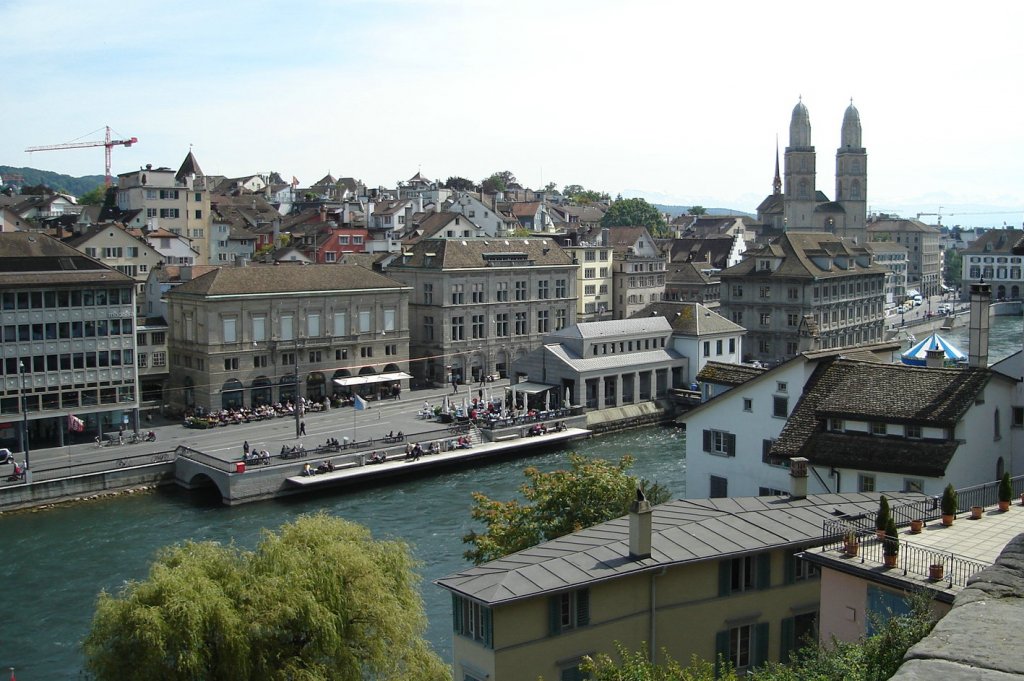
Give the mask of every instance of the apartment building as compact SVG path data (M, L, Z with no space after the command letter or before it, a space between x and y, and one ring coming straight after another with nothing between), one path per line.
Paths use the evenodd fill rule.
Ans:
M867 228L868 239L872 242L887 242L902 245L907 249L907 286L918 290L924 296L933 296L941 293L942 275L942 253L939 245L940 231L936 228L914 219L903 219L886 216L879 216L870 221Z

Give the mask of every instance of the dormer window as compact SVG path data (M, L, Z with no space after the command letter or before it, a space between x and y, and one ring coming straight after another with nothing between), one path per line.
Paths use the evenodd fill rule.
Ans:
M764 271L771 272L772 270L771 259L759 259L757 267L758 271Z

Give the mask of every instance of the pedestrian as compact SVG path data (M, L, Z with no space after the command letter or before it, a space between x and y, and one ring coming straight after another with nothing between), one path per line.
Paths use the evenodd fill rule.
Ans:
M300 425L300 433L301 437L306 435L306 431L305 422L301 420Z
M243 444L243 451L244 457L248 457L250 450L250 446L246 439Z
M393 391L395 400L400 400L401 389L401 385L399 383L395 383Z
M453 376L451 382L453 389L453 394L456 394L458 391L457 385L458 385L457 377Z

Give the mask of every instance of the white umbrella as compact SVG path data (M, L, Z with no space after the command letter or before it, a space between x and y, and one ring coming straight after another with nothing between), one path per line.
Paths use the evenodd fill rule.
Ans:
M550 409L550 390L546 390L548 391L545 391L544 404L544 410L547 411Z
M570 400L570 392L568 387L566 387L564 395L563 407L568 409Z

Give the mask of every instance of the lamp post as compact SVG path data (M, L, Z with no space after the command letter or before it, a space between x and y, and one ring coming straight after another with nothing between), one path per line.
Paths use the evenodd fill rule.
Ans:
M27 389L25 383L26 368L23 361L19 361L19 368L21 376L22 396L23 426L23 448L25 456L25 464L26 474L30 466L30 447L29 440L27 400Z
M293 357L294 361L295 395L295 437L300 438L301 418L300 414L301 408L301 402L299 392L299 379L298 362L299 342L297 337L295 343L295 352Z

